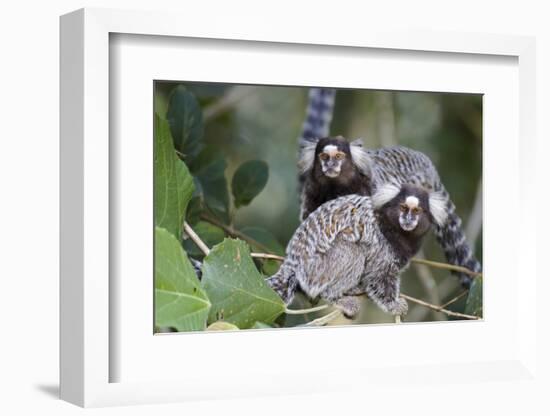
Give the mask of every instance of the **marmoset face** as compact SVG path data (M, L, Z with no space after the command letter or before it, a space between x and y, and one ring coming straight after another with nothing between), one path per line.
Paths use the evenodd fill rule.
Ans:
M324 146L321 153L318 154L318 156L322 171L325 176L332 178L339 176L341 172L343 163L345 162L346 157L346 153L339 149L337 145L329 144Z
M399 206L400 213L399 214L399 224L403 230L408 231L414 230L417 226L421 215L424 209L420 205L419 199L415 196L410 195L406 197L404 202L401 202Z
M430 201L428 192L420 188L409 185L403 185L392 199L390 192L387 199L391 198L382 208L384 214L391 224L405 232L420 236L427 232L431 225Z

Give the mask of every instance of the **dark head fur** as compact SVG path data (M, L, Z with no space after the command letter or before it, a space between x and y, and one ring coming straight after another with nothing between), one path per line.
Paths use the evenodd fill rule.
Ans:
M370 160L367 153L363 150L361 142L357 140L351 143L341 136L309 140L306 145L302 146L301 157L299 163L300 171L300 180L303 190L303 214L302 219L323 203L341 196L351 194L370 195L370 175L366 174L370 167Z
M373 203L375 207L381 230L392 245L396 253L406 262L418 252L424 236L434 224L442 224L445 220L445 200L436 192L429 192L423 188L408 184L397 186L390 183L379 188L373 196Z
M353 164L349 144L343 137L339 136L334 138L324 138L319 140L315 148L315 156L313 164L313 170L312 174L316 181L323 184L327 184L339 186L345 186L351 183L357 175L357 169Z

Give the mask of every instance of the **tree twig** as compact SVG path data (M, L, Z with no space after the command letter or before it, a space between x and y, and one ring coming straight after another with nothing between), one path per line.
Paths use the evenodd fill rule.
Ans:
M309 322L306 323L300 326L323 326L325 325L334 319L340 316L341 314L340 310L335 310L335 311Z
M291 315L305 314L322 310L327 308L331 305L329 305L323 304L325 305L321 305L314 307L306 309L294 309L296 310L291 309L287 309L286 308L285 313Z
M482 277L482 273L472 271L464 267L428 260L424 259L414 258L410 261L418 264L422 264L436 268L438 268L455 271L461 272L475 277Z
M228 234L233 237L239 238L260 249L267 252L271 250L266 246L252 238L228 225L224 224L220 221L210 215L201 212L200 218L224 230Z
M445 309L441 306L435 305L429 303L413 297L401 293L400 296L405 299L409 301L429 308L434 310L439 311L449 316L459 317L467 319L475 320L479 320L480 318L476 316L464 314L452 311Z
M282 256L272 254L258 253L253 252L252 254L251 252L251 257L255 258L270 259L280 261L284 261L285 258Z
M189 225L185 220L184 223L184 231L206 256L207 255L209 254L210 250L208 247L200 238Z
M451 304L462 298L464 296L469 293L469 290L465 290L456 296L452 299L442 305L441 304L441 308L445 308Z

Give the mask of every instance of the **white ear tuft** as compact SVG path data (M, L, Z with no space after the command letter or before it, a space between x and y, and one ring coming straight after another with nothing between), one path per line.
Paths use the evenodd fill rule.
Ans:
M439 192L431 192L429 196L429 204L430 212L435 221L437 225L442 226L445 224L448 215L446 207L447 207L447 198L443 197L445 196Z
M400 187L392 183L386 183L378 188L374 194L373 193L372 198L373 204L375 209L381 208L384 205L389 202L393 199L398 195L400 191Z
M350 151L352 158L353 162L357 167L361 173L365 175L370 176L371 172L371 168L372 162L370 157L366 150L363 147L362 139L356 139L350 143Z
M298 168L301 175L312 169L314 163L315 153L316 146L319 139L300 139L300 149L299 153Z

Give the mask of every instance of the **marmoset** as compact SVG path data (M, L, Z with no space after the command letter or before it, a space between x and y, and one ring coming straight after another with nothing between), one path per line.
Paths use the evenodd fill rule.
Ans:
M365 149L360 139L349 143L342 137L327 137L334 105L335 90L314 88L310 90L307 117L302 129L298 162L301 206L300 219L304 220L307 216L323 203L343 195L351 194L370 195L376 192L381 185L389 182L399 185L409 183L439 193L445 200L446 221L434 227L437 240L442 248L449 263L464 267L475 272L481 272L481 266L468 244L461 226L461 220L455 211L455 206L447 193L431 160L423 153L401 146L376 149ZM453 272L459 276L461 283L468 288L472 279L467 273Z
M321 298L341 309L347 317L353 318L359 310L360 304L358 296L366 294L384 311L396 315L407 313L407 302L400 297L400 274L420 247L422 238L433 224L445 224L447 214L445 197L437 192L430 192L422 188L407 184L400 186L391 183L380 187L372 197L354 194L337 198L323 204L308 216L297 229L287 246L286 257L278 272L266 281L279 294L286 304L291 302L298 287L311 299Z

